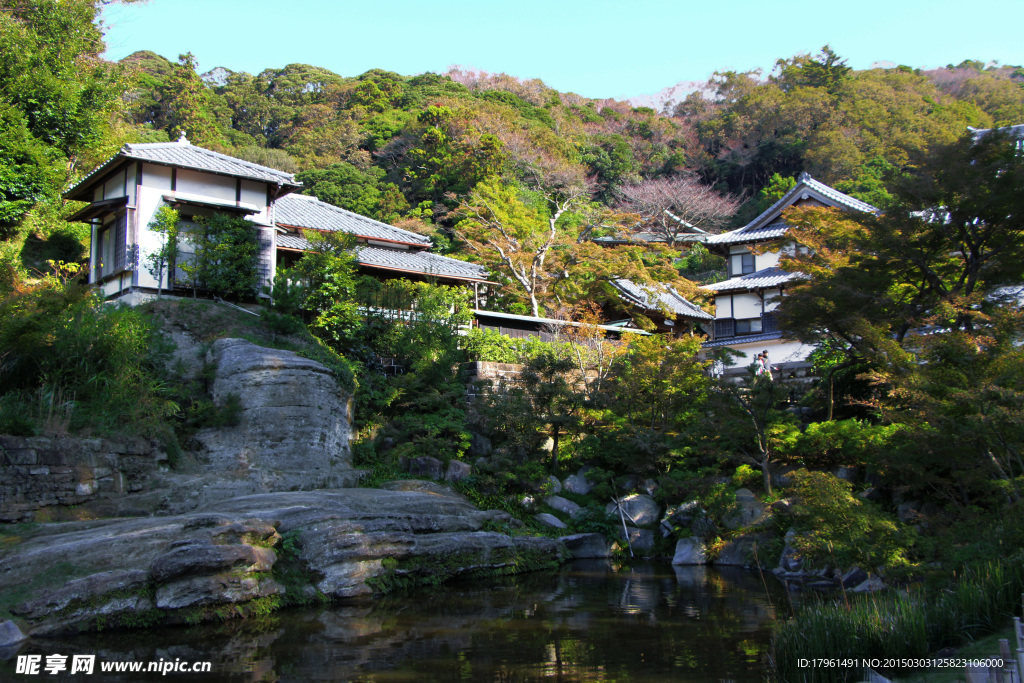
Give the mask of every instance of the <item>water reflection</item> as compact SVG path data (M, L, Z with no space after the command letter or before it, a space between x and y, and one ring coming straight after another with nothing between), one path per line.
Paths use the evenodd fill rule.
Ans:
M212 660L214 674L177 679L249 683L297 681L369 681L387 683L410 681L624 681L761 682L778 595L768 596L758 576L744 571L649 564L613 571L608 562L579 561L558 572L526 575L502 582L469 581L358 605L287 611L261 620L134 634L101 634L58 641L30 642L19 654L97 654L100 661ZM142 676L109 676L92 680L142 680ZM13 661L0 663L0 674L13 673Z

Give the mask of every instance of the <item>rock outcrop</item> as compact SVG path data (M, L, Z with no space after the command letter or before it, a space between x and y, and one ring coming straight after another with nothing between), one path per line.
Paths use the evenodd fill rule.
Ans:
M482 572L509 573L556 565L569 555L559 539L509 536L481 530L487 523L509 523L507 512L481 511L461 497L436 485L420 490L351 489L269 493L237 498L208 509L183 515L45 525L0 552L0 580L8 596L21 595L16 602L5 604L29 637L101 628L180 623L246 613L322 596L335 599L356 598L396 587L442 580L460 574ZM60 568L52 579L40 580L39 567Z
M216 374L211 391L215 405L223 407L236 400L240 410L237 426L205 430L195 436L204 447L201 458L207 469L222 473L235 473L255 481L259 490L274 491L338 487L346 484L351 474L350 421L351 397L341 390L329 369L320 363L292 352L261 347L241 339L220 339L214 343L208 360L216 364Z

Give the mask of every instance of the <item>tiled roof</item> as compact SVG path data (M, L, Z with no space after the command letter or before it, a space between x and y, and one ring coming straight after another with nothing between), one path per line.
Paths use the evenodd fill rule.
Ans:
M629 303L639 306L646 310L658 310L663 307L679 316L713 321L714 317L686 299L670 286L666 285L655 288L641 286L627 279L620 278L612 281L622 298Z
M827 204L863 212L876 213L880 211L877 207L850 196L814 179L807 172L801 173L795 186L771 206L742 228L709 237L707 242L713 244L727 244L760 240L775 239L784 235L787 228L786 224L776 220L783 209L791 205L804 195L815 196Z
M732 346L750 343L757 343L774 340L782 338L782 332L774 332L755 335L751 335L734 337L704 342L702 348L712 348Z
M802 279L806 276L801 273L791 273L777 267L771 267L724 281L702 286L702 289L716 292L773 288L794 280Z
M93 171L64 194L69 197L85 187L104 171L120 159L136 159L149 162L216 173L287 186L296 189L302 185L296 181L293 174L264 166L192 145L183 137L178 142L142 144L126 144L113 157Z
M400 229L327 203L310 196L293 194L278 199L275 204L275 222L278 224L327 231L341 231L369 239L378 239L425 246L431 245L429 238L410 231Z
M707 237L706 242L710 244L732 244L746 242L759 241L778 238L784 236L789 227L784 223L772 223L761 228L750 230L736 230Z
M357 262L362 266L388 269L446 278L482 281L486 280L487 274L485 267L423 251L414 251L380 248L371 246L359 245L356 249ZM310 250L310 244L303 236L279 233L276 238L278 247L290 249L303 250Z
M487 273L484 267L464 261L422 251L407 251L381 248L369 246L358 246L357 257L360 265L396 269L443 277L486 281Z

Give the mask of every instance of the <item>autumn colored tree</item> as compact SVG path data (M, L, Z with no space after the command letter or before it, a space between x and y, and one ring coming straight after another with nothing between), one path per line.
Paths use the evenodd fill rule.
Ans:
M692 177L672 177L647 180L637 184L623 186L618 190L619 208L641 215L647 227L663 237L671 248L684 236L718 231L737 210L739 203L733 198L723 195Z

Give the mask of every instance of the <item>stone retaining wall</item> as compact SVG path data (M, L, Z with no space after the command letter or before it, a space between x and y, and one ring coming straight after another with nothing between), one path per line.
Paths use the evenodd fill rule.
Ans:
M492 362L477 361L463 364L461 368L462 376L467 387L467 397L471 399L482 393L487 393L488 388L494 388L512 385L519 383L524 366L520 364L500 363Z
M166 455L144 440L138 438L115 441L103 439L0 436L0 522L18 522L45 521L49 509L80 505L98 498L119 496L144 490L161 462L166 460Z

